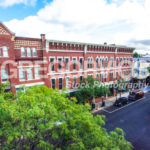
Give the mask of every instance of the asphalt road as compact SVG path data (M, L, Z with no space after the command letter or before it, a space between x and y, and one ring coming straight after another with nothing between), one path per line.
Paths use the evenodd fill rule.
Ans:
M98 114L102 114L106 116L106 129L109 131L113 130L118 127L123 129L126 135L126 139L131 142L134 148L134 150L150 150L150 93L146 93L143 99L139 100L124 106L124 107L118 109L117 107L115 108L109 108L107 109L96 113L98 116Z

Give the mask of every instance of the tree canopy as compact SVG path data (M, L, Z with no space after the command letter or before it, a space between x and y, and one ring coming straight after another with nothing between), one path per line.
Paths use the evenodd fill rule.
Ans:
M81 86L78 90L75 95L78 101L78 103L82 103L90 101L90 103L92 102L93 98L94 98L102 96L107 96L105 95L110 93L109 89L110 88L104 85L98 80L94 80L94 78L90 76L87 76L89 77L83 79L80 83L81 85L85 85L86 86Z
M150 66L148 66L147 69L148 73L150 73Z
M124 139L124 133L121 129L117 129L109 133L105 130L104 125L104 117L98 115L94 117L90 112L90 105L84 105L76 104L76 98L67 99L65 94L60 92L57 90L49 89L44 86L37 86L35 87L27 88L24 93L22 90L17 93L17 100L10 99L8 100L1 92L0 97L0 149L9 150L13 149L16 150L24 150L28 149L31 150L41 148L44 150L92 150L131 150L132 148L131 144Z
M141 57L141 55L139 53L135 52L133 54L134 59L135 58Z

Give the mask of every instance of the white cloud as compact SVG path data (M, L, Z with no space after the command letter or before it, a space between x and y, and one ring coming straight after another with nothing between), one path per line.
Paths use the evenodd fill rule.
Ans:
M150 28L149 30L150 22L150 0L120 0L122 1L117 0L113 0L109 3L106 2L106 0L52 0L54 1L46 5L46 6L38 12L36 16L30 16L22 20L12 20L6 23L7 26L18 35L35 37L39 37L40 33L46 33L48 39L52 39L65 40L69 40L85 42L91 42L102 43L106 42L110 43L123 44L136 47L138 49L150 49L150 46L141 44L136 44L132 41L136 41L150 39Z
M0 6L5 7L13 6L14 5L18 4L31 5L35 5L36 1L37 0L0 0Z

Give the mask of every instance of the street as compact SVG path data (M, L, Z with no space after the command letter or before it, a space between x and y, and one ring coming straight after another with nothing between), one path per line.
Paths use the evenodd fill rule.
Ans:
M141 99L131 103L122 107L116 107L112 106L110 107L95 113L94 115L102 114L106 116L106 120L105 118L106 124L105 128L109 131L113 130L118 127L123 129L126 135L126 139L131 142L134 148L134 150L150 150L150 93L146 93L144 97L144 98Z

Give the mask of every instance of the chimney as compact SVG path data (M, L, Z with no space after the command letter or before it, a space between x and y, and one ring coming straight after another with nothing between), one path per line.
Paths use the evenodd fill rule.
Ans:
M41 37L42 41L45 41L45 34L41 34Z
M42 46L44 50L46 42L46 38L45 34L41 34Z

